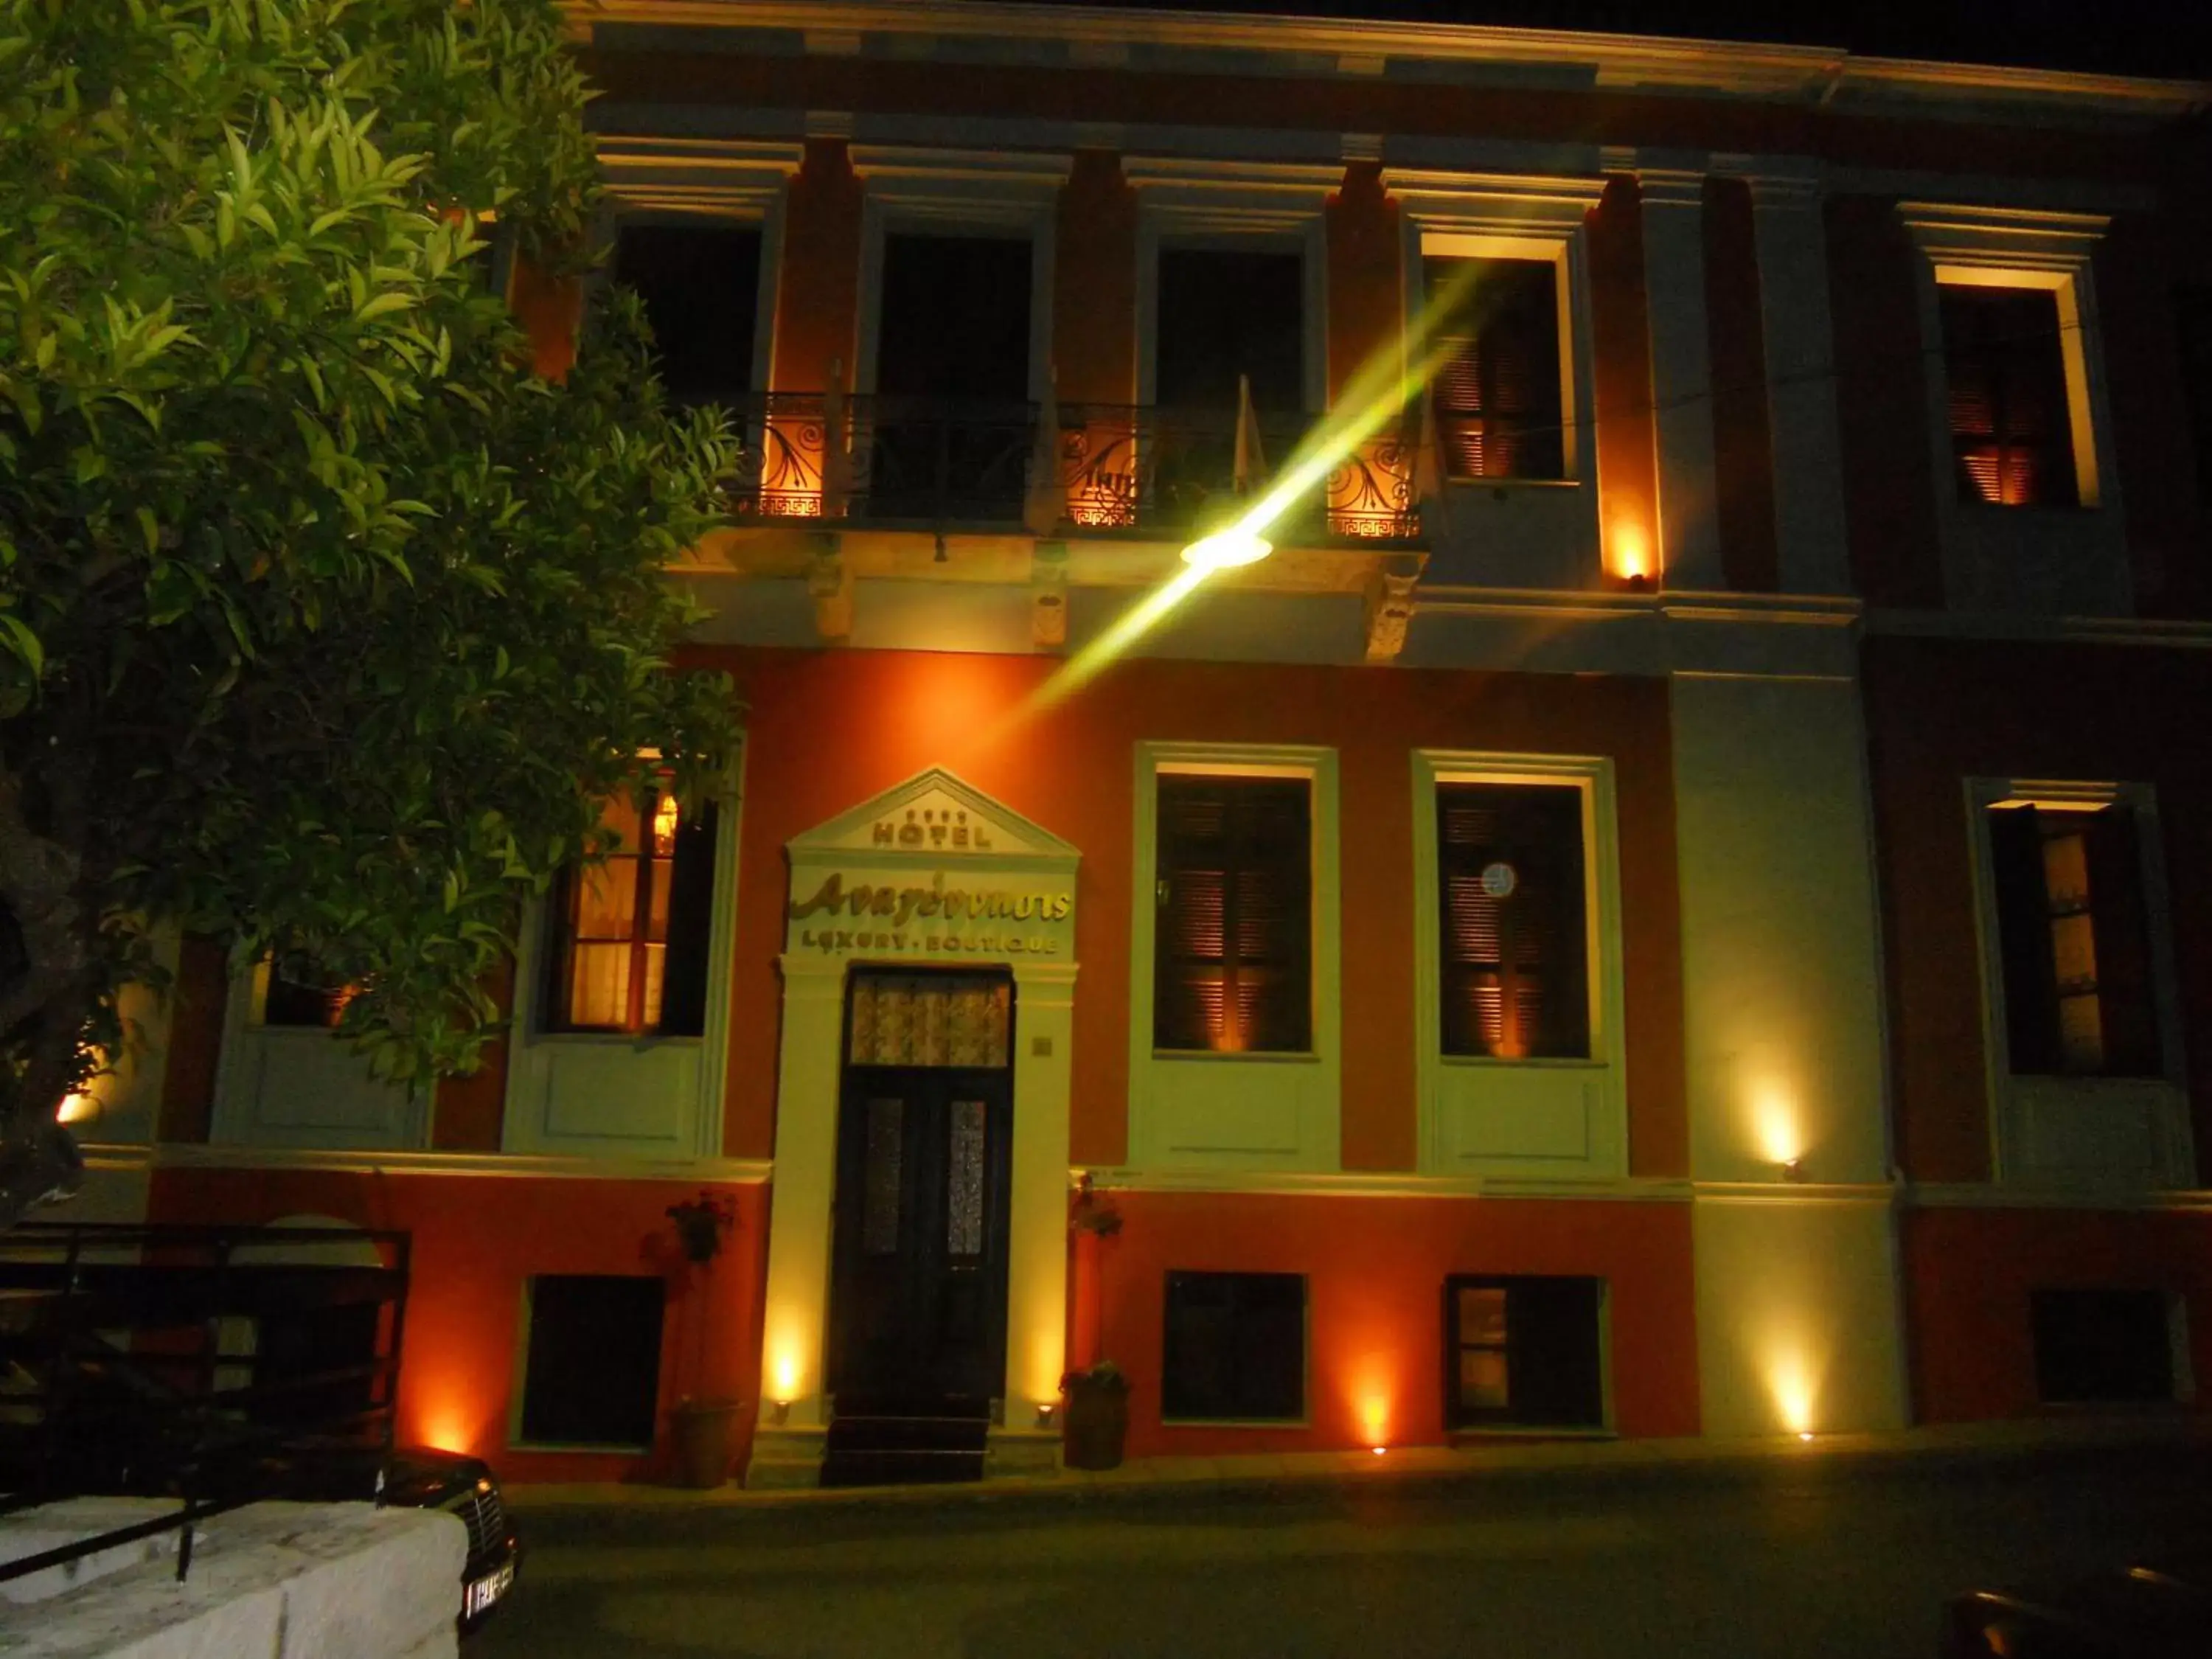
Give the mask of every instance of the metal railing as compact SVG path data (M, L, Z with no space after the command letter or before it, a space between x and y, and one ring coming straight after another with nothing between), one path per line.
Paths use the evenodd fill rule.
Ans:
M96 1492L173 1497L178 1510L0 1565L0 1581L12 1580L171 1530L180 1532L177 1577L190 1570L192 1530L199 1520L278 1493L272 1463L312 1440L386 1464L392 1448L410 1256L407 1233L356 1230L25 1223L0 1235L0 1516ZM349 1309L368 1339L364 1358L313 1364L263 1340L284 1325ZM237 1340L249 1327L256 1340L246 1348Z
M738 467L725 480L726 506L740 521L828 520L891 526L1022 526L1038 532L1182 536L1229 519L1269 483L1266 463L1279 468L1294 456L1320 416L1262 413L1255 426L1264 462L1237 475L1237 421L1233 410L1093 404L1060 404L1048 435L1038 405L881 397L829 399L818 394L769 392L740 399L730 410L743 446ZM1279 521L1279 538L1303 543L1416 539L1422 531L1412 417L1357 447Z

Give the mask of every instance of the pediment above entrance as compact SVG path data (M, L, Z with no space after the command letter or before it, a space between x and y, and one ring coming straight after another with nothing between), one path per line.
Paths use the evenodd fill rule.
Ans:
M969 785L946 769L933 767L791 840L787 848L794 866L839 860L864 860L869 863L951 867L969 863L997 866L1018 864L1041 870L1073 872L1080 856L1076 848Z

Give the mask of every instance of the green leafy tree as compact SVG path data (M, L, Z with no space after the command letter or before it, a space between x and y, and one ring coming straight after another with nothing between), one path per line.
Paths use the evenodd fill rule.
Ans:
M669 769L687 793L706 787L733 735L728 683L668 665L692 613L663 574L704 532L731 443L717 417L665 409L633 301L597 305L560 385L534 374L530 343L489 279L496 239L548 268L583 243L598 185L580 82L553 0L0 0L0 1225L71 1180L75 1158L57 1108L130 1040L115 1012L122 988L160 980L153 943L167 928L210 933L309 982L351 988L341 1025L387 1077L468 1069L500 1018L483 987L512 951L519 908L564 860L596 851L596 802Z

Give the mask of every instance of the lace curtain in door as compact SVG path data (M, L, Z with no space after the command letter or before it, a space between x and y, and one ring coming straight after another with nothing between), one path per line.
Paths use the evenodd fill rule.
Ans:
M853 988L848 1062L860 1066L997 1067L1007 1065L1011 986L1003 978L985 975L871 974L857 976Z

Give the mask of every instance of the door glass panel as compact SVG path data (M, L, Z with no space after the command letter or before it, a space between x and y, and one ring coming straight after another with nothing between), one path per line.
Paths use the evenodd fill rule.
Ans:
M895 1098L870 1099L866 1115L863 1188L863 1250L869 1255L894 1255L897 1252L902 1177L903 1102Z
M1003 977L994 975L866 974L854 976L848 1063L879 1066L1000 1067L1007 1065L1011 986Z
M953 1256L980 1256L983 1248L983 1203L987 1112L983 1102L962 1100L951 1103L947 1190L947 1252Z

